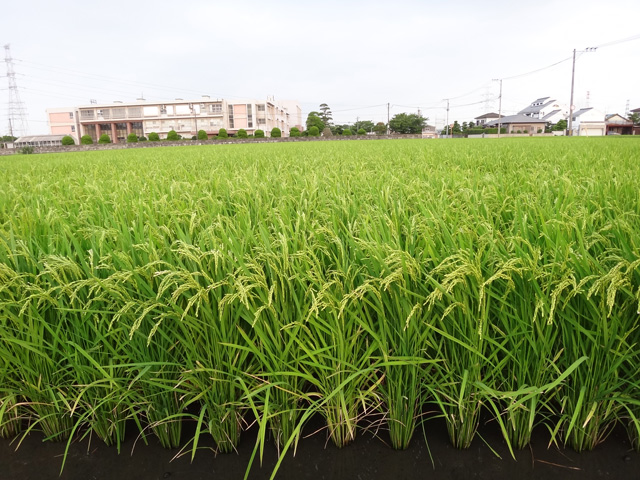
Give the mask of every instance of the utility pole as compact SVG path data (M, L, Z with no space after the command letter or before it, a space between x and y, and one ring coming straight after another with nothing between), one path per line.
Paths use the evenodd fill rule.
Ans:
M390 131L389 122L390 124L390 103L388 103L387 106L388 111L387 114L388 118L387 125L387 135L389 135Z
M448 138L449 132L449 99L446 99L447 103L446 113L447 111L446 120L446 135Z
M498 81L500 82L499 101L499 109L498 116L499 114L498 123L498 138L500 138L501 130L501 111L502 91L502 85L503 79L494 79L494 81Z
M572 75L571 83L570 106L569 111L568 132L567 132L569 136L573 136L572 124L573 122L574 100L574 89L575 73L576 53L576 49L573 50ZM584 52L595 52L597 49L597 47L589 47L584 50Z
M16 81L16 75L14 70L13 61L10 50L10 44L4 45L5 53L5 59L7 74L9 95L8 112L8 119L10 134L13 137L15 132L16 136L24 135L28 134L27 116L25 107L19 96L19 93Z

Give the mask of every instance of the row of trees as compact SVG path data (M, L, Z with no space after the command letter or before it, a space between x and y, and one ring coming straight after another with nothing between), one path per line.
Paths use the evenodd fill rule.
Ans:
M379 135L386 134L388 130L394 133L403 134L420 134L426 126L428 118L422 116L418 114L401 113L396 115L390 120L388 125L382 122L375 123L369 120L358 121L353 124L334 124L332 113L329 106L325 103L319 105L318 111L313 111L308 114L306 124L308 135L311 135L311 129L315 127L323 136L336 135L353 135L351 134L364 135L370 133L374 133Z

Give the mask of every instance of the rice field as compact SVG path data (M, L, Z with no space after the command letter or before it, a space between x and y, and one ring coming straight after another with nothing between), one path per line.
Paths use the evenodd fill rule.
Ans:
M274 443L281 453L295 448L308 418L320 414L325 421L324 433L339 448L353 442L363 427L384 430L393 449L406 449L421 424L429 435L429 419L444 417L452 444L469 448L482 417L489 415L499 426L510 449L525 448L534 429L548 429L553 442L580 451L595 448L617 423L625 425L636 448L640 447L640 331L640 141L633 138L536 138L499 140L334 142L170 148L1 157L0 200L0 436L17 438L37 429L53 442L93 435L118 449L125 435L155 436L165 447L197 451L199 437L211 434L220 452L233 452L246 428L257 428L256 460ZM185 421L196 424L195 435L183 435Z

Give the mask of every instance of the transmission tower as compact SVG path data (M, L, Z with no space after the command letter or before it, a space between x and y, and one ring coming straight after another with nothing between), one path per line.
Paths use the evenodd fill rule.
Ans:
M625 117L628 117L630 113L630 100L628 99L626 103L625 110Z
M10 44L4 45L5 53L5 59L8 83L9 96L8 111L8 123L9 135L17 137L28 134L28 128L26 108L20 98L16 80L16 76L10 50Z

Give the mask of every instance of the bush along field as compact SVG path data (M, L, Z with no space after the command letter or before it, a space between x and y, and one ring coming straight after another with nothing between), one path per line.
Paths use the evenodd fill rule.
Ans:
M640 169L637 139L545 138L464 141L333 142L95 152L6 158L0 183L0 435L13 438L37 429L50 441L66 441L92 434L118 449L126 435L155 435L164 446L196 450L201 435L212 435L220 452L232 452L250 424L259 431L256 455L272 441L282 453L297 446L305 421L320 414L325 420L327 435L336 446L348 445L374 417L388 432L393 449L407 447L420 423L429 428L430 411L445 419L452 444L462 449L471 445L482 415L493 415L511 449L525 448L534 428L548 428L554 442L580 451L595 448L617 423L626 426L634 446L640 446L640 331ZM186 439L181 427L187 420L196 423L195 434Z

